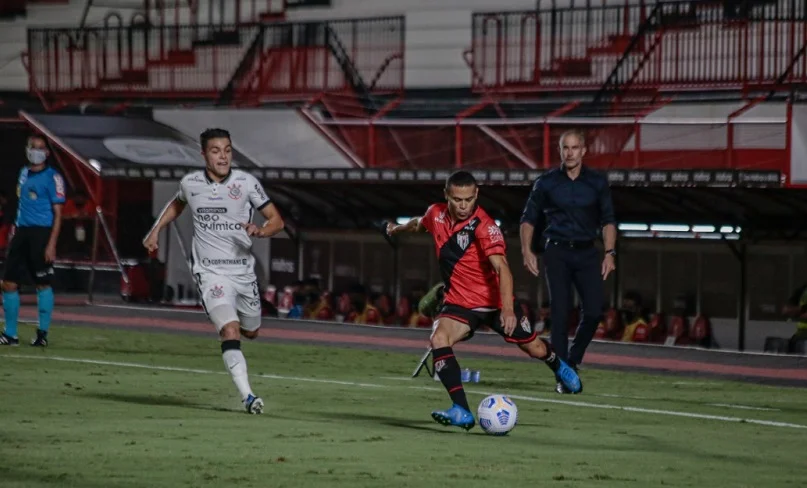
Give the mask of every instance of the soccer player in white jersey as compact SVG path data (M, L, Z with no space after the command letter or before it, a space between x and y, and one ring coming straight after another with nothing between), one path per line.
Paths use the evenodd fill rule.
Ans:
M230 133L222 129L209 129L201 134L200 141L206 164L205 170L189 173L181 180L178 193L165 207L154 226L142 243L150 253L157 250L160 231L179 216L186 206L190 206L193 215L194 227L192 250L192 271L197 282L205 311L219 333L223 359L241 396L248 413L261 414L264 406L263 400L253 393L249 384L246 361L240 347L240 335L252 339L257 338L261 320L261 306L251 247L251 237L272 237L284 228L283 219L258 180L246 172L231 168L232 152ZM260 228L251 222L254 209L266 216L266 221Z

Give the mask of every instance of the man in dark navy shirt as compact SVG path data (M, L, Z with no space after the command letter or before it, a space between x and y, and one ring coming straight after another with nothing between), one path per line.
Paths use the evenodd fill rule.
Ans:
M45 163L49 154L45 140L40 136L33 136L28 139L26 151L28 163L19 174L17 189L19 201L14 234L10 242L2 284L3 307L5 316L5 328L0 337L0 345L15 346L19 344L17 325L20 303L18 284L27 277L32 277L37 289L39 324L36 338L32 340L31 345L41 347L47 346L47 335L54 306L54 297L51 285L57 242L61 226L61 212L65 199L65 184L61 175Z
M610 189L606 176L583 166L582 159L586 152L584 135L578 131L568 131L560 137L561 167L547 172L537 179L527 201L521 218L520 235L524 265L533 275L538 276L539 268L536 252L543 252L551 303L551 339L558 355L576 369L581 362L586 349L593 337L601 319L605 300L603 282L615 268L615 255L616 228ZM569 351L567 329L568 314L572 305L571 284L575 286L582 302L582 318ZM543 235L538 249L533 249L534 228L543 222L541 230ZM601 262L595 241L601 234L604 238L605 255ZM558 379L556 392L570 393Z

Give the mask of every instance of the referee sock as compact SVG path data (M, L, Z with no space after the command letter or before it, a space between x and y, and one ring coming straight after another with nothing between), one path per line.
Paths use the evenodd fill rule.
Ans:
M51 322L52 313L54 308L54 295L51 287L40 289L37 290L38 309L39 321L39 330L45 335L49 329Z
M553 372L557 372L560 366L560 358L557 356L553 347L548 341L542 338L539 338L544 344L546 348L547 354L544 358L541 358L550 368Z
M434 368L444 386L448 392L451 398L453 403L459 405L470 412L470 410L462 384L460 367L451 347L433 349L432 355Z
M5 317L5 329L4 333L8 336L13 338L17 338L17 333L18 317L20 305L20 299L18 291L9 292L3 291L3 306Z
M221 343L222 356L225 364L243 400L247 398L252 392L248 379L247 370L247 364L244 355L240 349L241 345L241 340L226 340Z

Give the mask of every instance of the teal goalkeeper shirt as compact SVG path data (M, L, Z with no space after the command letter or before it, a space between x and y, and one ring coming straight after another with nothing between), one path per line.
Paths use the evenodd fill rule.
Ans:
M65 203L65 184L62 176L53 168L46 166L43 170L34 172L27 167L22 168L18 178L17 193L19 199L17 215L15 223L16 227L52 227L54 218L52 205Z

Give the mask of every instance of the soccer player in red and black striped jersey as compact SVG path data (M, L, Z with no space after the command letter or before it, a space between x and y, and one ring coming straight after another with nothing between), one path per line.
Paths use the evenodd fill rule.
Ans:
M530 356L544 361L562 380L570 391L580 391L581 385L576 372L557 357L549 343L538 337L529 320L514 309L513 280L506 258L504 237L495 221L477 204L478 186L472 174L466 171L457 171L447 179L445 190L446 203L433 204L422 217L413 219L403 225L389 225L387 231L391 235L401 232L430 232L433 237L445 288L444 304L437 317L437 325L431 336L432 356L435 370L454 403L451 408L432 412L432 416L438 423L471 429L475 424L461 381L461 370L452 348L457 342L469 339L480 326L488 326L502 336L505 341L515 344Z

